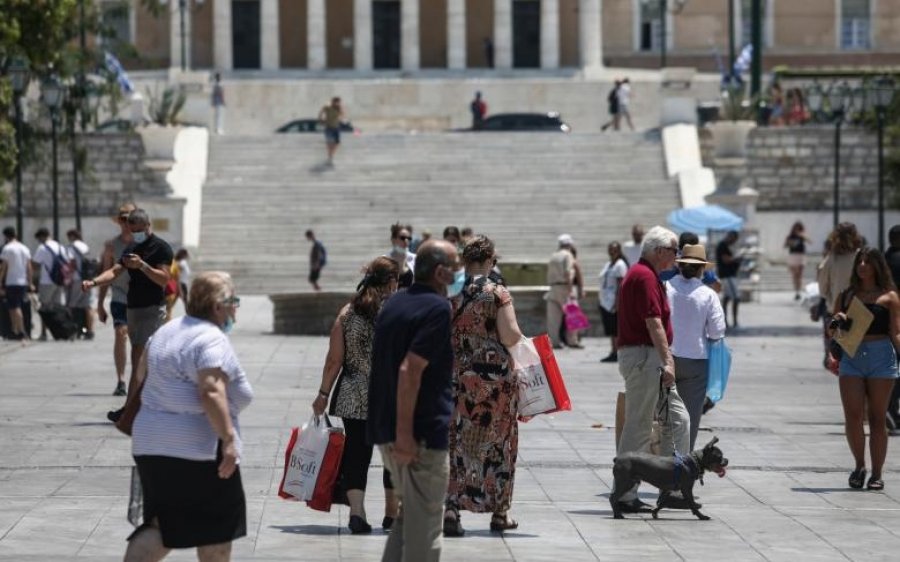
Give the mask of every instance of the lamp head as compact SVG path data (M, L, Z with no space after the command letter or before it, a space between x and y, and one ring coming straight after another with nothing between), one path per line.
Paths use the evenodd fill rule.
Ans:
M15 95L21 95L26 90L30 79L28 61L21 57L15 57L11 62L8 71L10 75L13 89Z
M42 97L45 104L52 111L58 110L63 102L64 93L64 89L57 76L52 74L50 77L46 79L42 85Z

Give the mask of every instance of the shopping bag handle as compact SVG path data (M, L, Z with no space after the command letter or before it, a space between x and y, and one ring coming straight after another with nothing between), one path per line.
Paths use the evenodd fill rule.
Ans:
M325 422L327 428L333 428L333 426L327 413L323 412L324 413L320 416L315 416L314 414L316 428L317 427L318 427L320 423L320 419L324 418L324 422Z

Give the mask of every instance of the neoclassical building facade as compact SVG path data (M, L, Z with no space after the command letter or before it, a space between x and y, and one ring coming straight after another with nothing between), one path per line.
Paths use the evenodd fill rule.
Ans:
M426 69L530 68L547 70L607 66L658 67L664 45L671 65L689 65L712 71L729 52L729 1L737 49L750 40L750 0L667 0L668 10L663 14L661 0L157 0L166 5L169 13L156 17L143 8L139 0L127 0L128 11L108 9L109 23L123 40L135 45L140 56L125 61L128 68L181 66L182 13L187 67L227 71L299 69L318 71L337 69L365 72L394 69L411 72ZM763 0L763 39L767 64L824 65L845 64L897 64L900 51L900 0ZM122 0L97 0L106 6L121 5Z

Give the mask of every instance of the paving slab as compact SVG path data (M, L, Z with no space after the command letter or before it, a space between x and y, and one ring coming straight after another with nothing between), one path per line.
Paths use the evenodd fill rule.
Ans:
M521 527L501 537L488 532L489 515L462 513L467 536L445 541L443 560L463 562L640 560L831 561L893 561L900 550L900 497L897 441L890 442L883 493L848 490L847 477L852 461L845 443L837 379L820 368L821 341L818 328L787 293L762 293L760 301L742 305L742 328L727 338L734 352L734 368L725 399L703 419L699 441L717 436L732 466L724 479L710 475L695 489L712 521L698 522L689 512L665 510L656 521L648 515L631 515L622 521L612 520L608 502L614 446L615 395L623 386L615 366L598 362L608 351L607 339L587 339L585 351L563 350L557 354L573 403L573 411L538 417L522 425L512 514ZM105 412L120 405L122 399L113 397L112 329L102 325L91 342L0 343L0 561L120 560L131 528L125 517L131 470L130 441L104 420ZM306 421L319 384L327 339L271 335L271 306L265 297L245 297L232 339L257 395L241 420L246 447L241 471L248 500L248 535L234 544L235 561L379 561L386 536L380 528L384 494L377 484L370 489L366 508L376 531L370 536L351 536L345 526L349 514L342 505L325 514L276 497L289 429ZM376 452L369 481L380 483L381 461ZM193 551L173 552L169 560L196 560ZM656 491L645 485L640 496L652 503Z

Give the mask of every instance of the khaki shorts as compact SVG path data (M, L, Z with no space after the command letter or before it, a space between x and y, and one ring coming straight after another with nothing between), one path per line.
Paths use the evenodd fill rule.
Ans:
M148 340L165 321L166 313L166 308L164 304L155 306L139 308L127 308L128 329L129 339L132 346L145 346Z

